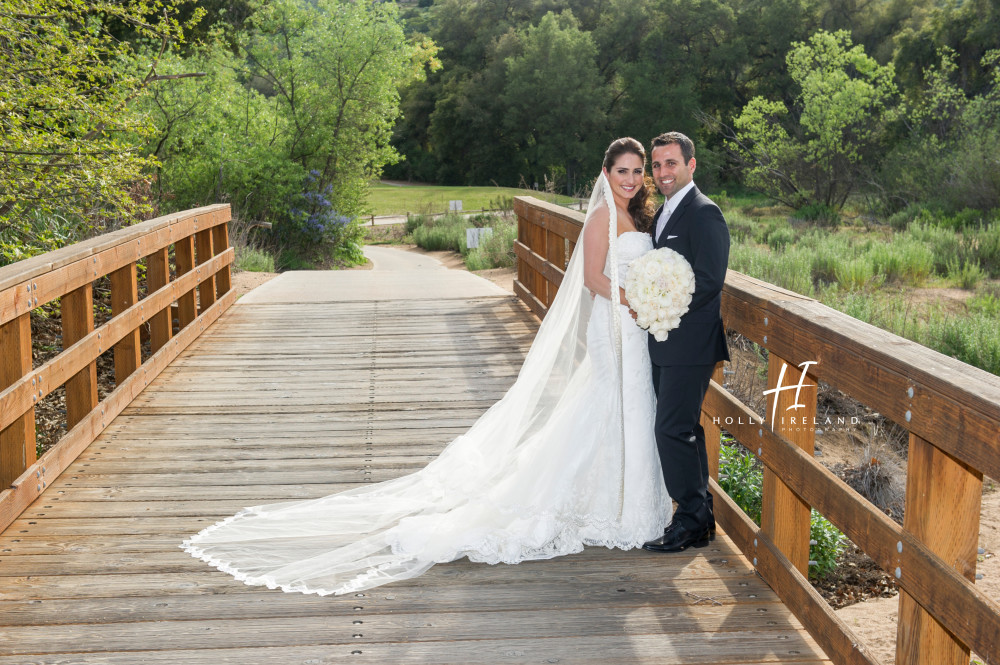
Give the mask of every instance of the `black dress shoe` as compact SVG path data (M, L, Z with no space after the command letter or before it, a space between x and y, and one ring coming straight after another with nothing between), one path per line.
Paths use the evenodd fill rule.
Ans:
M709 526L695 531L690 531L678 523L671 523L665 531L664 535L659 538L644 543L643 549L655 552L680 552L690 547L701 548L709 545L711 532Z

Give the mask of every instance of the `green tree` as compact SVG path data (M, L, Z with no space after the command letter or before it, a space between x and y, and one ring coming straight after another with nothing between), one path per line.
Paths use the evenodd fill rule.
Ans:
M275 102L288 123L282 138L289 158L305 171L316 171L316 185L321 191L332 185L330 202L340 214L355 215L364 210L368 182L379 175L384 164L396 161L399 155L388 143L399 112L399 87L424 73L424 65L432 61L435 50L432 44L411 44L405 39L395 3L319 0L315 4L298 0L275 0L263 3L248 21L256 28L241 44L256 86Z
M153 160L143 155L133 137L148 137L151 128L147 117L132 112L131 104L152 84L166 77L158 71L159 57L183 38L185 28L197 21L201 13L196 11L183 26L175 17L182 0L129 0L121 3L99 0L0 0L0 237L2 260L7 262L63 244L104 219L121 223L141 207L129 191ZM128 26L137 38L157 44L149 57L138 56L134 43L115 37L121 26ZM61 228L49 221L61 219Z
M966 208L989 211L1000 207L1000 123L1000 50L990 51L980 63L990 81L990 86L977 95L968 95L959 83L960 76L959 55L944 47L939 53L940 63L923 73L924 85L913 91L895 115L903 135L883 162L879 180L882 201L889 212L917 202L928 203L949 212L957 212Z
M816 203L831 207L840 207L864 178L868 159L875 155L884 133L886 104L895 93L892 65L882 66L866 55L860 46L853 46L848 33L819 31L806 43L797 43L787 57L788 71L799 89L793 113L782 102L756 97L749 102L734 121L735 133L727 144L744 169L747 184L795 207Z
M575 187L596 174L600 160L600 151L607 142L606 113L611 94L597 70L595 45L589 33L582 32L572 12L566 11L560 14L547 13L537 26L526 28L521 39L522 53L505 58L507 81L501 99L505 107L503 130L516 141L522 173L532 182L541 182L547 178L567 181L562 184L571 194Z

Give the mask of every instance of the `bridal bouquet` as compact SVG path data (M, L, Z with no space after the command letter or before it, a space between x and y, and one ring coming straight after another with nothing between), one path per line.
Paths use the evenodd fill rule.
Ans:
M666 341L669 332L679 325L681 317L687 312L695 287L694 273L689 263L677 252L666 247L650 251L630 262L624 290L630 306L637 314L637 324L651 333L657 341Z

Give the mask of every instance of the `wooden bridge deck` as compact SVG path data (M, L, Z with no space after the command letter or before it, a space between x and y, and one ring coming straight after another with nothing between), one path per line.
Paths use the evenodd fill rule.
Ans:
M500 396L513 379L536 328L535 318L512 296L442 298L357 301L344 302L240 301L171 365L0 538L0 665L92 663L134 664L451 663L821 663L827 658L723 534L710 548L675 556L591 548L576 556L512 566L490 566L463 561L437 566L421 578L346 597L315 597L245 586L180 551L181 538L250 504L316 496L391 478L421 467Z

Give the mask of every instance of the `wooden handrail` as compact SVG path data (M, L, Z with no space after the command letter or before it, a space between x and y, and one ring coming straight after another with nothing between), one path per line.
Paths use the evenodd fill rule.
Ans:
M5 528L39 495L168 364L235 301L229 268L235 256L228 240L229 205L215 205L161 217L0 268L0 488L0 528ZM35 309L61 298L63 351L37 368L32 368L30 313ZM35 460L35 405L62 385L66 387L67 433L41 457ZM105 276L110 278L113 316L98 328L94 326L93 282ZM96 359L113 348L117 387L103 400L97 400ZM147 262L147 295L139 300L136 265L141 259ZM143 361L139 328L149 324L150 349ZM178 305L178 326L174 327L171 314L175 301ZM171 246L175 278L171 280Z
M713 381L704 403L702 420L710 439L723 428L760 459L765 468L762 525L758 527L712 482L718 522L836 663L877 663L858 639L809 585L801 552L808 552L808 511L813 506L895 578L901 589L896 661L900 665L965 665L971 648L988 662L1000 661L1000 606L974 586L982 476L1000 477L1000 378L847 316L809 298L729 270L721 306L726 326L767 349L769 359L768 388L775 391L763 419ZM910 430L904 526L900 527L812 457L814 421L787 423L785 418L770 418L771 408L783 408L797 379L786 378L806 362L804 384L826 382ZM527 197L515 198L519 232L515 250L519 259L515 291L540 318L546 312L566 265L548 260L548 245L576 241L584 215ZM803 398L802 410L815 412L815 390L810 400ZM717 473L717 447L710 445L710 464Z

